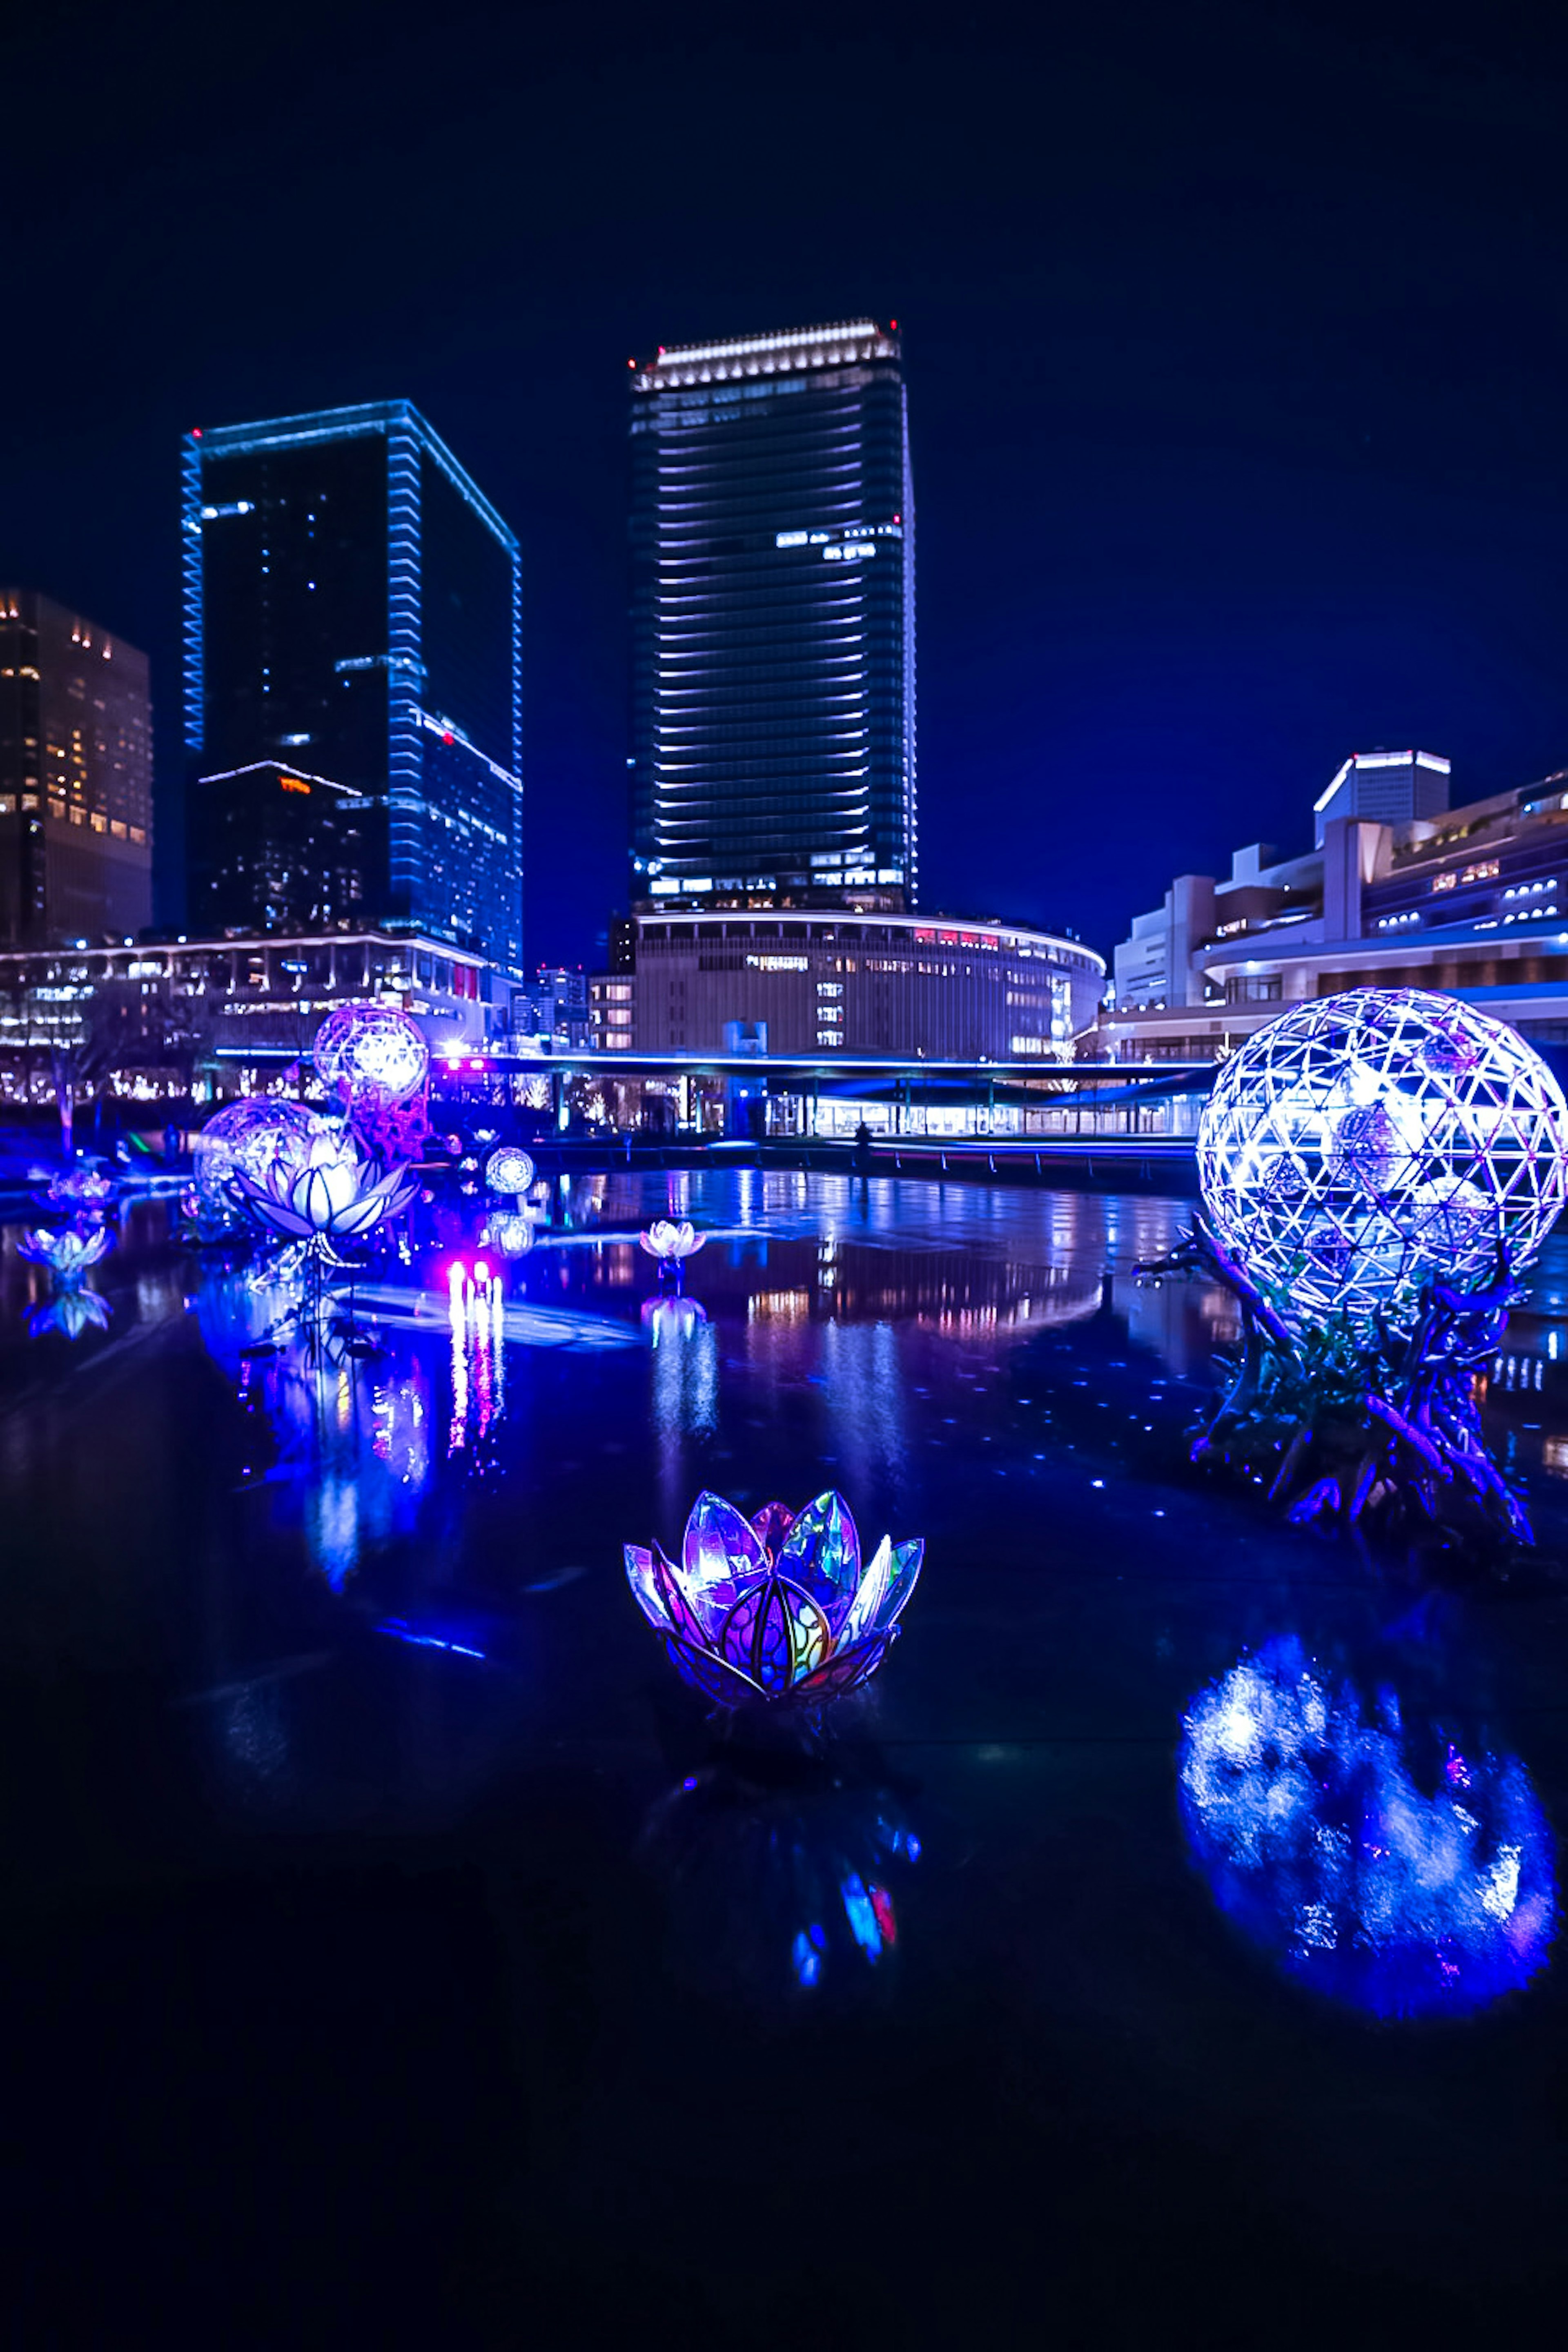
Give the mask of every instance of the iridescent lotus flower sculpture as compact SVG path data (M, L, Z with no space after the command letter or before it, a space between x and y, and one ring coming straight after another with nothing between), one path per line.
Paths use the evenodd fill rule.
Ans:
M280 1152L261 1181L237 1167L233 1181L238 1197L257 1223L286 1240L301 1240L324 1245L364 1238L410 1202L418 1185L413 1171L400 1165L384 1170L379 1161L361 1152L349 1137L320 1135L308 1139L301 1148Z
M114 1245L114 1235L106 1226L96 1224L75 1224L58 1230L37 1229L22 1236L17 1243L18 1255L29 1261L48 1267L58 1283L67 1287L80 1283L90 1267L103 1258Z
M658 1219L639 1234L640 1246L664 1267L679 1265L703 1247L706 1236L696 1232L689 1220L676 1221Z
M485 1168L485 1178L488 1187L496 1193L520 1195L528 1192L535 1179L535 1163L526 1151L516 1146L501 1146L490 1153Z
M37 1196L44 1205L51 1209L79 1213L101 1213L115 1198L119 1187L113 1179L91 1168L73 1168L56 1174L44 1192Z
M689 1683L720 1706L740 1708L758 1702L816 1704L854 1688L876 1671L899 1631L897 1620L915 1585L924 1550L920 1538L894 1547L886 1537L864 1568L854 1520L839 1495L821 1494L796 1516L773 1502L749 1521L731 1504L710 1492L700 1494L687 1522L679 1565L656 1549L624 1548L628 1580L646 1615L664 1638L671 1662Z

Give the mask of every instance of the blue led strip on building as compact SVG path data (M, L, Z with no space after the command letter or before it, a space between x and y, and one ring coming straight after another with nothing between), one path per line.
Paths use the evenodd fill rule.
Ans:
M420 498L418 444L406 410L388 433L388 813L390 880L395 896L411 909L416 905L423 861L425 805L417 683L421 675Z
M200 753L204 738L204 642L201 450L196 434L185 435L181 454L182 494L182 595L184 638L184 743L188 752Z
M521 973L521 571L517 539L412 404L398 400L191 433L183 448L185 741L192 786L204 759L232 769L321 740L339 691L367 672L385 669L385 730L339 733L345 774L321 769L383 807L386 822L363 878L367 911L388 929L429 930ZM319 586L279 569L272 531L289 535L291 453L375 441L384 449L384 509L380 506L380 464L346 472L355 516L353 541L340 540L308 629L289 596ZM463 659L454 662L447 595L455 555L443 482L455 490L506 565L486 570L489 698L483 719L468 714ZM222 598L205 530L219 517L255 515L263 535L225 542ZM366 585L386 616L367 627ZM264 709L248 699L258 662ZM247 476L232 460L250 460L253 486L246 498ZM258 590L264 618L256 618L252 586ZM323 701L317 665L333 693ZM221 485L209 469L228 460ZM358 602L343 583L359 580Z

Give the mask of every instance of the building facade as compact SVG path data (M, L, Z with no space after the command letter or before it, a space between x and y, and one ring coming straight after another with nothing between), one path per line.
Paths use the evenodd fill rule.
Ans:
M132 937L152 919L152 721L147 658L123 640L34 591L0 589L0 944L33 947Z
M369 931L237 940L218 936L100 949L0 953L0 1100L45 1100L49 1094L51 1048L79 1048L93 1035L111 1043L118 1030L130 1048L108 1053L107 1091L124 1097L153 1099L187 1093L193 1083L232 1094L275 1074L279 1059L308 1056L320 1021L340 1003L368 1000L399 1006L418 1017L435 1055L464 1054L484 1047L506 1021L510 992L504 975L483 959L419 935Z
M1327 818L1319 849L1291 862L1272 862L1261 847L1239 852L1229 882L1205 882L1207 912L1195 919L1162 996L1122 983L1128 967L1119 949L1117 1000L1096 1031L1100 1051L1120 1061L1185 1062L1220 1059L1286 1005L1362 985L1427 988L1455 994L1500 1015L1540 1046L1568 1046L1568 771L1516 791L1394 823L1352 814Z
M674 347L630 368L634 668L631 765L634 906L845 905L895 910L917 903L914 517L903 365L897 332L866 320Z
M270 760L199 780L191 803L187 865L188 920L200 934L245 930L308 932L352 929L364 921L367 858L376 814L374 803L322 778Z
M447 942L521 975L521 585L517 540L414 407L398 401L186 434L182 450L188 829L193 871L200 876L213 830L202 804L205 785L273 761L364 803L362 920ZM243 850L247 870L264 878L271 861L261 833ZM246 919L249 928L268 929L268 892L260 887Z
M1104 961L1078 943L1016 926L876 914L816 914L794 918L754 916L635 917L635 969L595 975L589 983L593 1042L605 1051L729 1053L817 1056L837 1053L965 1061L1072 1060L1076 1035L1092 1023L1104 979Z
M588 976L579 969L541 967L533 982L513 995L513 1032L517 1040L534 1039L542 1050L574 1050L589 1045Z

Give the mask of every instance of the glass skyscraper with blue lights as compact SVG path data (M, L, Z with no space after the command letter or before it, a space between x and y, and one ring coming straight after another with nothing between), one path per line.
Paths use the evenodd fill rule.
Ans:
M200 899L211 829L203 824L203 783L269 761L297 767L364 801L357 919L482 952L511 973L522 971L520 559L516 537L412 405L393 401L185 435L183 450L184 723L192 902ZM231 877L237 851L231 832L225 846ZM268 928L259 889L255 927Z
M634 671L631 761L634 905L643 908L838 904L899 912L917 898L914 520L904 376L897 328L863 320L674 347L630 366Z

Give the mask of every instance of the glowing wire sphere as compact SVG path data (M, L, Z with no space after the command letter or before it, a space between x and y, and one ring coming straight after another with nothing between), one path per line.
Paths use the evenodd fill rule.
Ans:
M1545 1063L1510 1027L1459 1001L1426 991L1366 988L1300 1005L1260 1029L1223 1067L1200 1121L1196 1161L1205 1206L1215 1234L1299 1331L1341 1317L1364 1329L1379 1309L1394 1325L1412 1321L1423 1286L1436 1277L1462 1290L1495 1278L1500 1244L1516 1270L1532 1261L1565 1200L1568 1105Z
M490 1154L485 1167L485 1179L488 1188L498 1193L521 1194L527 1192L535 1181L535 1165L529 1154L518 1147L501 1146Z
M394 1006L353 1002L335 1008L316 1033L312 1052L316 1071L327 1087L342 1089L353 1100L368 1093L389 1104L411 1098L426 1081L430 1055L424 1034L415 1018Z
M331 1123L317 1112L291 1100L247 1096L223 1107L207 1120L193 1148L194 1181L200 1204L208 1211L236 1208L230 1185L239 1172L261 1182L279 1157L293 1149L303 1152L313 1138L331 1131Z

